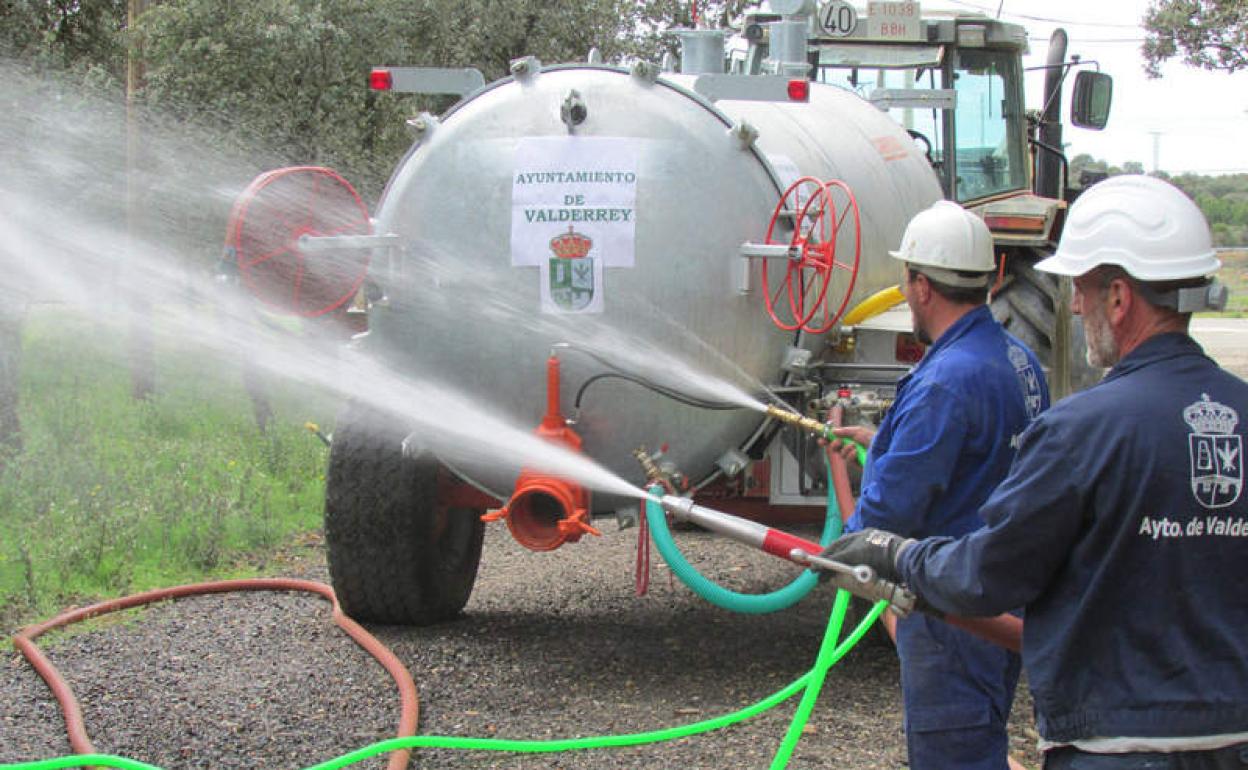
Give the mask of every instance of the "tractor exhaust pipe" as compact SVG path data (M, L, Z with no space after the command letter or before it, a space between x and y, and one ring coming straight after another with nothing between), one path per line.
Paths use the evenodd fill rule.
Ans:
M524 469L517 480L515 490L505 507L481 516L487 522L505 519L513 538L521 545L535 551L548 551L556 549L567 542L576 542L585 534L602 535L590 523L590 495L583 486L549 474ZM579 453L582 442L578 434L569 427L561 412L559 399L560 385L560 360L552 353L547 361L547 411L535 433L540 437Z
M1063 129L1061 118L1062 87L1066 74L1065 62L1068 40L1066 32L1059 28L1052 33L1047 56L1044 90L1044 107L1040 120L1038 140L1048 147L1061 150ZM1037 195L1058 199L1065 199L1065 188L1071 183L1062 176L1063 157L1040 147L1038 154L1035 189Z

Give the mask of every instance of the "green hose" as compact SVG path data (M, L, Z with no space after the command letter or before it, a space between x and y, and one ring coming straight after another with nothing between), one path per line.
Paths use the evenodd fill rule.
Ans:
M704 576L686 560L673 539L666 521L666 515L658 499L664 493L660 487L652 487L646 503L646 517L655 545L676 576L698 595L709 602L724 609L747 614L764 614L786 609L805 597L818 582L818 573L807 568L786 586L765 594L746 594L727 589ZM834 494L827 495L827 513L819 544L825 547L841 535L843 525ZM831 491L831 472L829 468L828 485Z
M724 728L753 717L776 706L803 690L803 695L784 738L770 766L770 770L782 770L786 767L814 707L828 670L862 639L871 625L888 606L886 602L877 602L849 636L837 643L850 600L848 592L839 589L814 667L782 689L743 709L704 721L649 732L542 741L444 736L415 736L381 741L304 770L336 770L378 755L409 748L440 748L528 753L550 753L648 744L683 738ZM699 586L718 599L742 606L763 606L761 600L778 604L773 609L782 609L802 598L811 588L799 588L808 576L813 587L818 578L809 569L784 589L764 595L745 595L723 589L700 574L685 560L673 542L661 507L652 496L647 502L647 519L660 552L676 572L682 563L693 581L682 579L707 600L725 607L700 591ZM0 764L0 770L53 770L87 766L120 768L124 770L163 770L159 767L114 755L93 754L69 756L12 764ZM828 496L828 516L821 541L825 545L840 535L842 523L833 495ZM769 609L745 609L737 611L758 613L773 611ZM664 540L670 547L670 555L665 550Z
M871 625L888 606L886 602L878 602L847 638L836 644L849 602L849 594L839 590L822 644L813 668L782 689L741 710L700 722L650 732L545 741L535 741L444 736L416 736L380 741L329 761L306 768L306 770L336 770L380 754L407 748L441 748L529 753L548 753L646 744L686 737L730 726L777 706L804 688L806 692L771 766L772 770L784 769L798 740L828 670L862 639ZM87 766L120 768L124 770L162 770L160 767L113 755L93 754L69 756L12 764L0 764L0 770L49 770Z

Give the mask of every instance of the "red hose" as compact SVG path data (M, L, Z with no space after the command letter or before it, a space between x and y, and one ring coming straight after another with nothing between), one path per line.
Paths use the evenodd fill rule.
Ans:
M856 501L853 497L846 459L828 445L825 449L829 464L833 489L840 514L843 523L847 522L856 507ZM836 404L830 411L830 422L833 427L842 427L843 406Z
M942 619L951 624L1014 652L1021 652L1023 620L1009 614L1003 614L993 617L968 617L944 615ZM852 494L845 457L825 446L831 472L832 483L843 521L847 521L857 504ZM886 612L882 619L891 639L896 642L896 616ZM843 407L837 403L830 411L830 423L835 427L841 427Z
M843 523L848 521L856 507L856 501L852 494L852 490L849 478L847 460L838 452L832 451L829 445L825 449L829 463L833 488ZM886 613L880 618L890 638L895 645L897 616L892 613ZM843 406L838 403L830 409L829 422L835 427L841 427L843 420ZM995 636L990 641L1006 646L999 638Z
M648 587L650 575L650 558L648 524L645 511L645 501L640 501L639 506L639 512L638 541L635 568L635 595L639 597L644 596L648 593Z
M333 620L362 648L374 656L395 680L400 692L401 712L397 737L415 736L419 709L417 689L411 675L394 654L362 627L344 614L330 586L314 581L278 578L207 582L149 591L69 611L43 623L25 627L12 637L12 642L46 682L61 706L71 746L79 755L97 753L87 735L79 704L58 670L34 643L34 639L50 630L113 612L166 600L194 595L240 591L300 591L318 594L331 603ZM410 751L397 749L389 755L388 770L404 770L409 763Z

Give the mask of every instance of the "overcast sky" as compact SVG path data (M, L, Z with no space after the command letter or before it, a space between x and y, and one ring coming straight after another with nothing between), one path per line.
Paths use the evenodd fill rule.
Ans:
M1170 172L1248 173L1248 70L1231 74L1194 69L1173 58L1163 67L1161 79L1149 79L1144 73L1140 44L1145 34L1140 24L1150 0L927 0L921 3L922 10L982 10L994 17L1001 6L1001 18L1027 27L1031 49L1024 66L1044 65L1050 34L1058 25L1069 35L1068 54L1078 54L1085 60L1098 60L1102 70L1114 77L1113 100L1108 128L1100 132L1068 127L1064 134L1068 157L1084 152L1117 165L1134 160L1153 170L1155 136L1160 169ZM1028 107L1040 107L1043 72L1028 73ZM1063 106L1064 120L1069 116L1069 80Z

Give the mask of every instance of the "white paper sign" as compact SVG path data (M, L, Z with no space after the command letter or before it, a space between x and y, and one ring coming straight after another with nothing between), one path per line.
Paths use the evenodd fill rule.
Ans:
M590 313L603 311L603 269L634 266L638 145L633 139L570 136L520 139L516 148L512 193L511 262L513 266L540 266L543 313Z

